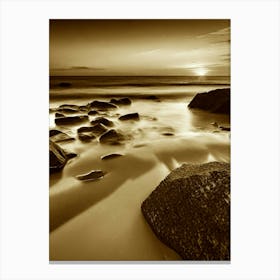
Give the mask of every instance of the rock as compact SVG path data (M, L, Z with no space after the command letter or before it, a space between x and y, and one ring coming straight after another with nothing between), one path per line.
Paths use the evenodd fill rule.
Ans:
M69 152L68 154L68 151L66 155L68 160L73 158L77 156L77 154L75 153Z
M55 113L55 118L65 117L66 116L60 113Z
M101 170L94 170L86 174L76 176L77 179L83 181L90 181L99 179L104 177L106 173L105 173Z
M211 125L215 126L213 127L218 127L218 123L217 122L212 122Z
M167 136L174 136L174 133L166 132L167 133L162 133L162 135Z
M58 84L58 86L63 87L70 87L72 84L68 82L62 82Z
M89 127L80 127L77 131L78 133L87 132L92 132L96 134L97 135L99 135L105 132L106 130L107 132L107 128L102 124L97 124L97 125Z
M131 101L130 99L126 97L126 98L116 99L112 99L111 98L110 103L112 103L116 105L131 105Z
M88 112L88 115L95 115L99 113L95 110L92 110Z
M59 106L58 109L68 109L77 110L77 112L80 108L80 106L71 104L63 104Z
M175 250L184 260L230 260L230 166L228 163L213 162L202 164L184 164L170 173L159 185L141 205L142 213L150 226L158 238L164 243Z
M108 102L94 101L89 104L91 108L102 110L116 109L118 108L117 106L113 104Z
M72 158L77 156L77 154L69 152L63 149L57 144L55 143L51 140L49 140L49 163L50 173L61 171L67 162L69 160Z
M62 170L65 165L67 161L67 157L66 153L60 146L53 142L54 141L49 140L49 163L50 171L51 173L56 172Z
M99 117L94 120L90 122L92 123L90 124L94 125L98 124L102 124L106 126L109 126L110 127L114 125L115 124L111 121L103 117Z
M86 121L88 120L88 116L86 115L82 115L84 116L78 116L64 117L55 119L55 123L58 125L74 124Z
M81 141L90 141L96 138L96 136L91 132L80 132L82 133L78 133L78 136Z
M213 113L230 114L230 88L226 88L222 89L218 89L207 92L197 94L188 105L189 108L194 108L201 109L209 111Z
M64 141L74 140L76 139L72 137L65 133L58 130L51 130L50 133L50 139L54 142L56 143Z
M61 133L61 131L54 129L53 129L49 131L49 137L51 137L57 134Z
M101 157L102 160L107 160L112 159L123 156L122 154L112 153L114 154L109 154Z
M220 126L219 128L224 131L230 131L230 127Z
M124 115L120 117L119 116L119 120L125 121L126 120L139 120L139 114L137 113L132 113Z
M159 97L158 97L154 95L149 95L151 96L144 96L144 99L151 100L160 101Z
M79 110L84 112L88 111L89 107L88 109L88 106L81 105L80 107L79 105Z
M121 143L120 142L124 140L124 136L120 133L113 129L110 130L101 135L99 139L100 143L116 145Z
M60 108L56 110L59 111L61 113L70 114L74 114L79 113L79 110L74 109L70 108Z

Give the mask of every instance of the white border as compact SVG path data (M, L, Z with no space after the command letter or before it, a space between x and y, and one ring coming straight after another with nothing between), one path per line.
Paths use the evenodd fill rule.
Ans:
M1 279L155 279L279 279L279 164L279 1L273 1L92 1L21 1L1 1L1 176L1 261L0 265ZM175 265L137 264L93 264L57 265L48 263L48 155L46 151L48 143L48 18L230 18L232 29L232 195L232 264L198 264L179 264Z

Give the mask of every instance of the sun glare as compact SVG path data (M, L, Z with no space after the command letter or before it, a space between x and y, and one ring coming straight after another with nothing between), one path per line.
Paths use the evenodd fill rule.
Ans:
M199 69L195 69L195 72L197 76L202 76L206 75L207 71L205 68L197 68Z

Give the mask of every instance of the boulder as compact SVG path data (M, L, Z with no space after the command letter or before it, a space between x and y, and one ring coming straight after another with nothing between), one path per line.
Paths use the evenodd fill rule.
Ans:
M172 248L185 260L230 260L230 167L229 163L213 162L202 164L184 164L170 173L149 196L141 205L142 212L146 220L158 238L168 246Z
M56 172L62 170L66 163L68 158L66 152L58 145L52 141L50 139L49 144L49 161L50 173Z
M222 89L218 89L207 92L201 93L196 94L195 96L189 104L188 106L189 108L193 108L202 109L213 113L230 114L230 88L226 88Z
M124 140L124 136L120 133L113 129L110 130L101 135L99 139L100 143L116 145L122 143L120 142Z
M91 132L97 135L100 135L106 131L107 131L107 128L102 124L98 124L90 127L81 127L76 131L79 133L87 132Z
M102 124L106 126L109 126L110 127L114 125L115 124L111 121L103 117L99 117L94 120L90 122L92 123L90 124L94 125L98 124Z
M77 179L83 181L90 181L99 179L104 177L106 173L105 173L101 170L94 170L88 173L76 176Z
M139 114L137 113L131 113L124 115L120 117L119 116L119 120L125 121L128 120L139 120Z
M102 110L118 109L116 108L119 108L115 105L111 103L107 102L98 101L94 101L89 104L91 108Z
M82 115L84 116L79 116L63 117L55 119L55 123L58 125L62 125L73 124L80 123L88 120L88 116L86 115Z
M96 136L91 132L82 132L78 133L78 136L81 141L90 141L96 138Z
M114 98L110 100L110 103L112 103L116 105L131 105L131 101L130 99L126 97L127 98L115 99Z
M65 133L58 130L50 130L49 135L50 133L50 140L51 140L56 143L64 141L74 140L76 139L72 137Z

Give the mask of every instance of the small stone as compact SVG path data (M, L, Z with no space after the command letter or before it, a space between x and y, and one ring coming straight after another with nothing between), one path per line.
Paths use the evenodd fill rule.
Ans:
M104 177L106 173L105 173L101 170L94 170L88 173L76 176L77 179L83 181L92 181L100 179Z
M114 125L115 124L111 121L103 117L99 117L94 120L90 122L92 123L90 124L94 125L98 124L102 124L106 126L109 126L110 127Z
M119 116L119 120L125 121L128 120L139 120L139 114L137 113L131 113L124 115L120 117Z
M112 153L114 154L109 154L101 157L102 160L107 160L112 159L123 156L122 154Z

